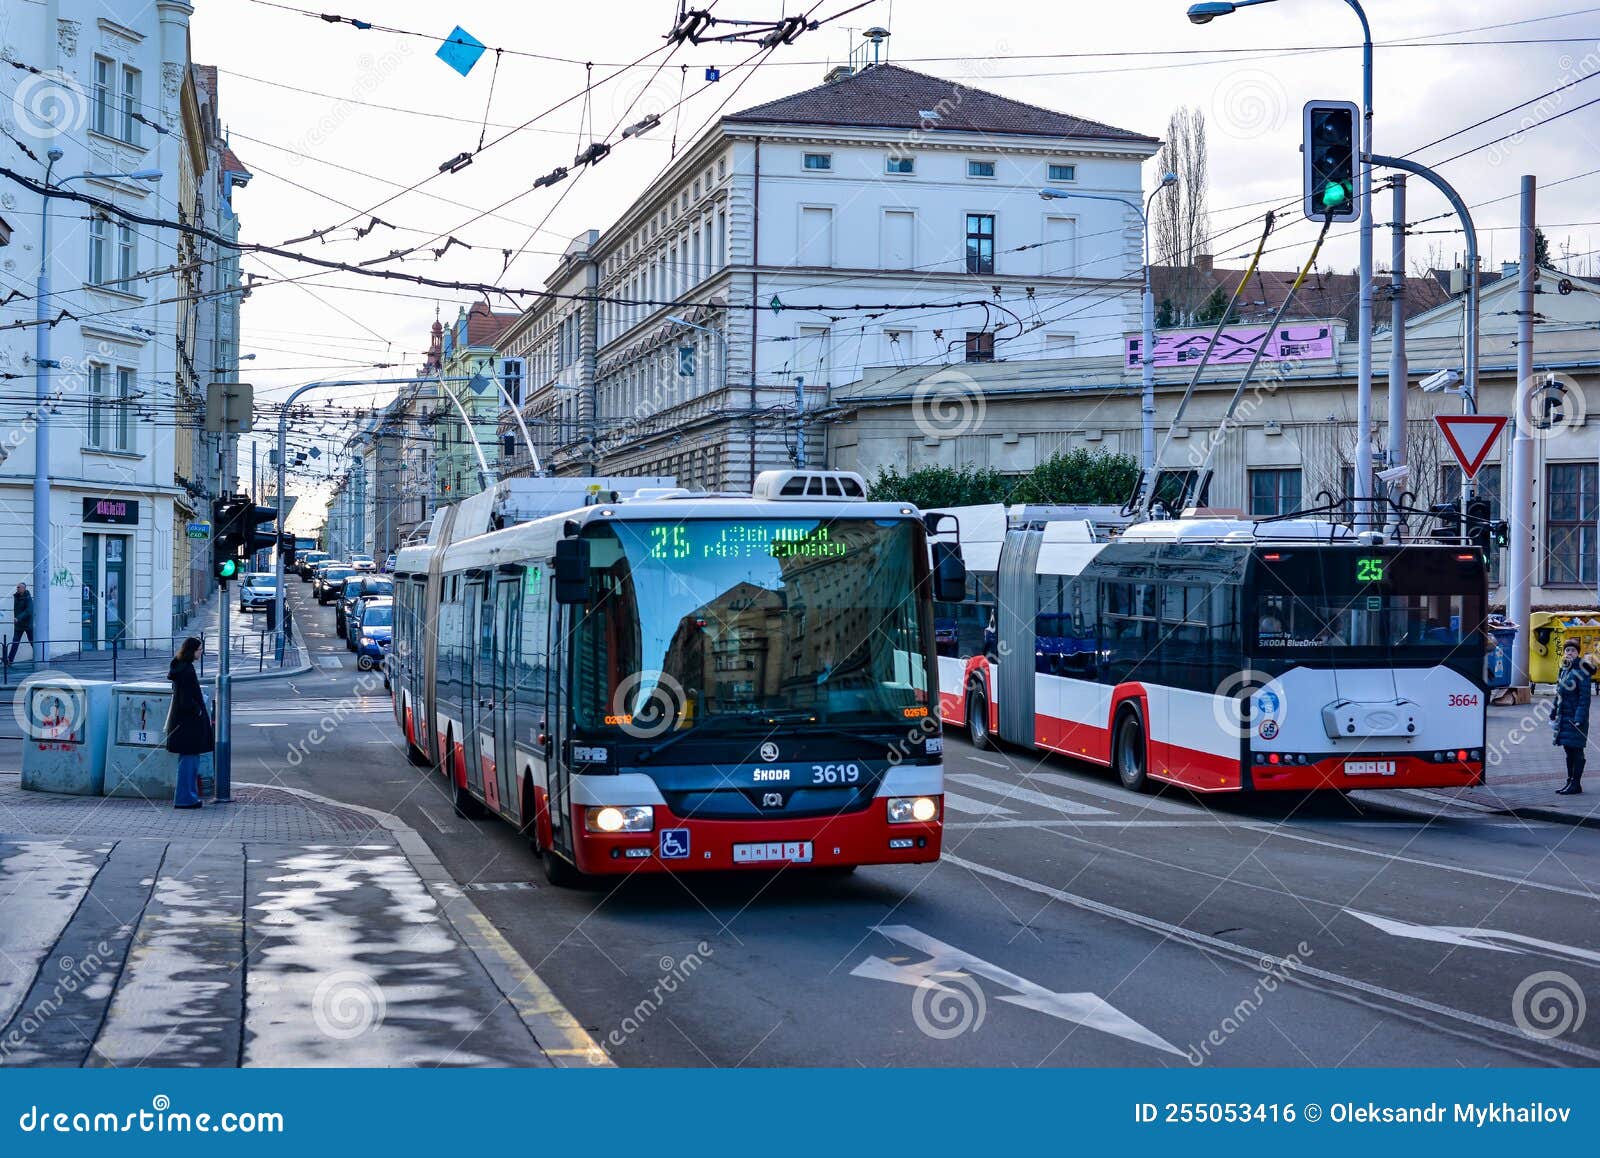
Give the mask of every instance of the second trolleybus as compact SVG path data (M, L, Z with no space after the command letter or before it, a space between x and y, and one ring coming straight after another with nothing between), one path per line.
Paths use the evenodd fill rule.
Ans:
M1003 507L957 509L969 585L968 599L938 607L941 711L947 724L966 727L980 748L999 739L1112 767L1129 790L1159 781L1201 792L1466 786L1483 782L1487 695L1484 680L1487 576L1480 551L1432 542L1386 543L1333 523L1304 519L1259 523L1227 518L1187 518L1136 524L1110 537L1085 519L1010 522Z

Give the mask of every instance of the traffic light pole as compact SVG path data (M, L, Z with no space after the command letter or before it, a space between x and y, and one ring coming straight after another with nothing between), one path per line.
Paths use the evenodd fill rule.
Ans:
M1433 170L1407 159L1371 154L1369 158L1372 165L1395 169L1416 175L1432 184L1448 201L1461 223L1466 242L1466 303L1464 368L1461 388L1464 413L1477 414L1477 395L1480 334L1479 315L1478 240L1473 219L1466 204L1453 187ZM1463 469L1460 497L1463 516L1473 495L1473 481Z
M219 576L219 629L221 636L218 667L216 709L216 736L214 756L216 803L231 803L231 627L229 582L225 577ZM237 447L237 437L224 436L224 442L227 461L223 473L224 487L230 495L235 479ZM212 532L214 537L223 533L224 529L214 518Z

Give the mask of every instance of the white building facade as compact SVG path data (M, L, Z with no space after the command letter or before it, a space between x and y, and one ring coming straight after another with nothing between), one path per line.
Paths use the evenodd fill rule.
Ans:
M499 352L525 362L524 412L544 466L555 471L672 475L692 486L747 488L757 472L821 450L808 416L828 406L833 389L858 379L863 366L1112 353L1137 325L1142 225L1128 207L1100 199L1043 201L1037 191L1046 187L1142 201L1141 166L1159 147L1153 138L1045 110L891 65L879 66L723 119L689 148L610 229L577 237L545 283L552 294L506 331ZM532 468L520 438L510 474ZM516 430L507 411L500 431Z
M189 575L174 576L173 538L185 531L174 523L176 425L198 417L179 408L176 335L194 331L179 315L176 234L171 230L128 223L67 200L53 199L48 247L41 245L41 195L5 182L0 211L16 228L10 246L0 253L0 296L12 298L0 311L0 371L9 379L3 396L4 460L0 468L0 586L33 581L36 548L44 553L47 592L35 591L39 635L56 651L106 647L113 639L163 639L172 634L176 592L188 591ZM0 113L12 140L0 136L0 155L17 171L154 218L178 217L184 131L180 96L189 66L189 3L166 0L128 11L128 25L109 19L104 6L75 0L7 0L0 52L30 71L4 70L15 81ZM43 256L52 281L46 331L50 501L48 542L36 544L31 533L38 415L31 399L37 372L34 287ZM163 174L155 183L88 174L121 174L154 169Z

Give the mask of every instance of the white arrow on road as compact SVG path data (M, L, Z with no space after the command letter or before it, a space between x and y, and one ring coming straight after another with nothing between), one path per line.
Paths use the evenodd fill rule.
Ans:
M876 932L929 956L927 961L901 966L874 956L852 969L852 975L916 987L949 989L936 978L967 974L979 976L1015 991L1000 1000L1183 1057L1183 1053L1172 1044L1125 1015L1093 993L1058 993L906 925L873 926Z
M1346 913L1391 935L1411 939L1507 953L1520 954L1531 951L1570 962L1600 966L1600 952L1504 931L1458 926L1429 926L1370 914L1347 908Z

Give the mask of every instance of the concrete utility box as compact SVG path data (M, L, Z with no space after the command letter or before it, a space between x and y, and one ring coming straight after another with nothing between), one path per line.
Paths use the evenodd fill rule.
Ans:
M172 798L175 792L178 756L166 750L166 723L172 699L172 685L165 681L120 683L111 690L111 725L105 764L104 795L157 800ZM212 755L200 756L201 792L212 777ZM211 692L203 687L208 712L214 717L214 704Z
M112 686L109 681L79 681L54 673L26 680L16 693L15 710L23 731L21 787L27 790L83 795L102 795Z

